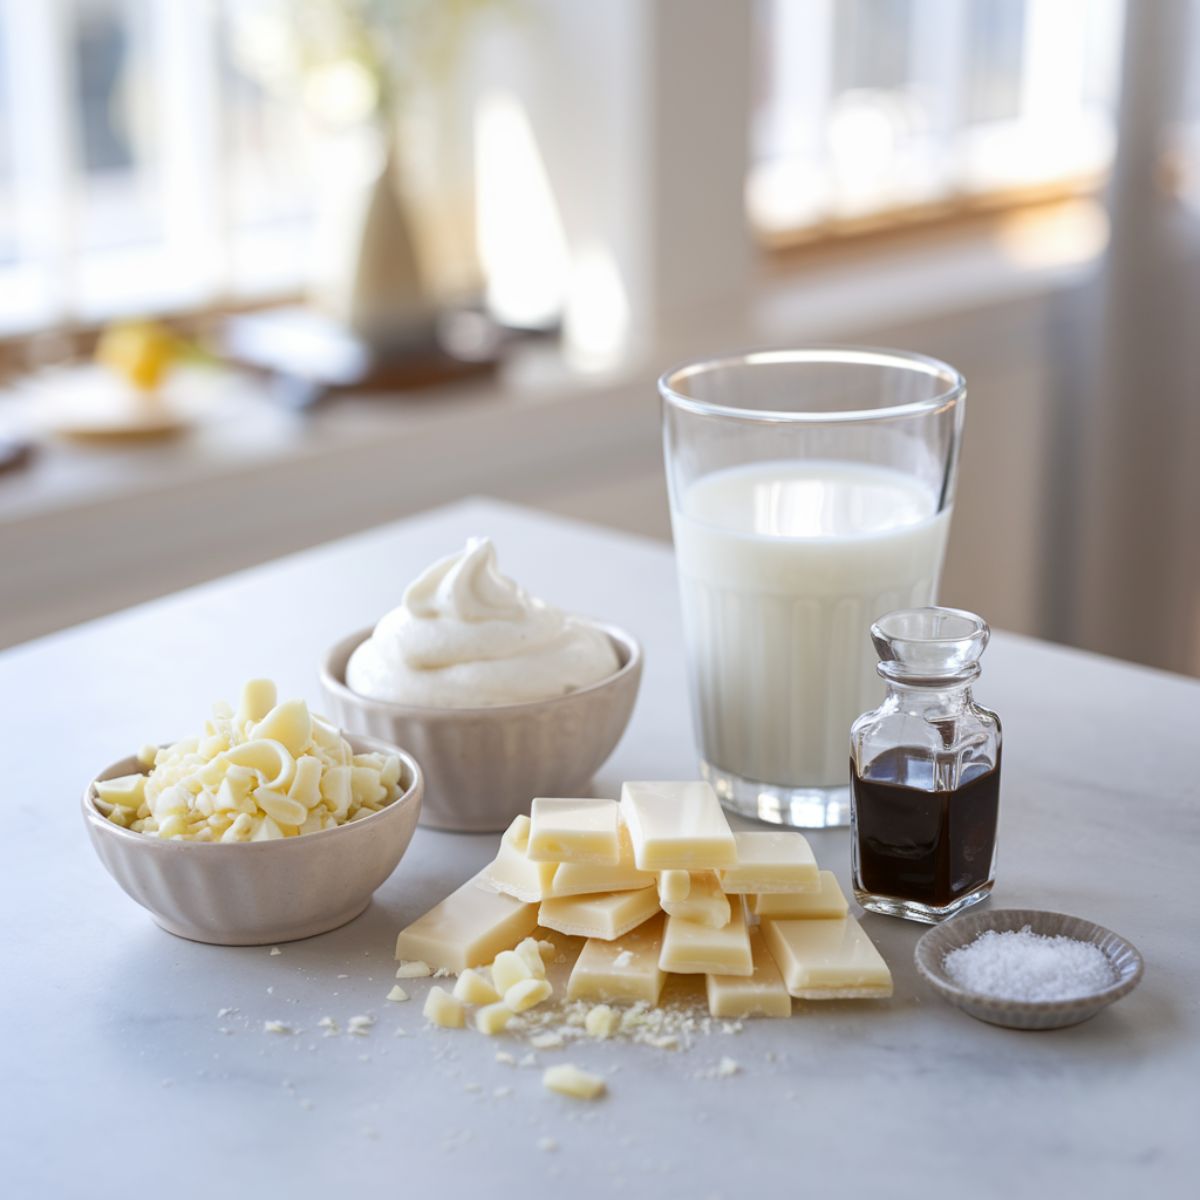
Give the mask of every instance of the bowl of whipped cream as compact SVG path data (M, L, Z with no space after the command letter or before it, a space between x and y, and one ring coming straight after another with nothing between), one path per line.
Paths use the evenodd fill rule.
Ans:
M370 629L350 634L327 651L320 679L333 716L347 731L385 739L408 749L421 765L427 782L420 823L436 828L478 832L500 832L538 796L578 796L614 749L630 719L641 678L643 655L637 639L616 627L565 612L537 598L500 572L494 543L483 537L469 539L465 548L430 565L405 591L401 603Z

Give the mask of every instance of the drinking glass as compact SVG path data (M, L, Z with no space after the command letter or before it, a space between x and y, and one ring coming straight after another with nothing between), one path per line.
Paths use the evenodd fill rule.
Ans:
M885 612L934 604L951 516L966 389L956 369L923 355L884 349L830 347L748 353L680 366L661 377L665 459L682 604L692 710L702 769L727 809L765 821L804 829L844 825L849 821L848 731L855 718L882 697L868 629Z

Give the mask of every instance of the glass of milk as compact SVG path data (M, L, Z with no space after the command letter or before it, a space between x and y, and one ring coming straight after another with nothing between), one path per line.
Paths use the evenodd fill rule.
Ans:
M693 717L704 775L730 810L777 824L806 828L846 825L849 819L849 728L860 713L877 705L883 695L868 630L884 612L935 604L952 508L966 392L964 378L950 366L927 357L898 351L837 347L751 353L680 366L658 381L663 403L664 445L687 650Z

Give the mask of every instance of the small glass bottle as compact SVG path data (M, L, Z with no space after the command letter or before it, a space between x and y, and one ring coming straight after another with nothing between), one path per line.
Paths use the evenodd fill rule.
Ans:
M853 888L858 901L865 909L934 924L986 898L993 888L1001 758L1001 728L998 716L974 703L971 692L991 630L981 617L961 610L929 607L890 612L871 627L871 637L881 660L876 669L889 686L883 704L858 718L851 729L851 803Z

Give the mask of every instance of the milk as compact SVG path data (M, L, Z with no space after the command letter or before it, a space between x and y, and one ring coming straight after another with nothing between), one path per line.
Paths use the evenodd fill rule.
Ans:
M934 603L951 511L936 512L936 497L919 480L891 469L850 463L778 461L725 469L695 480L676 501L672 517L681 587L694 719L705 760L714 767L751 781L794 787L840 787L848 782L848 730L857 715L878 703L882 692L868 631L872 621L889 610Z

